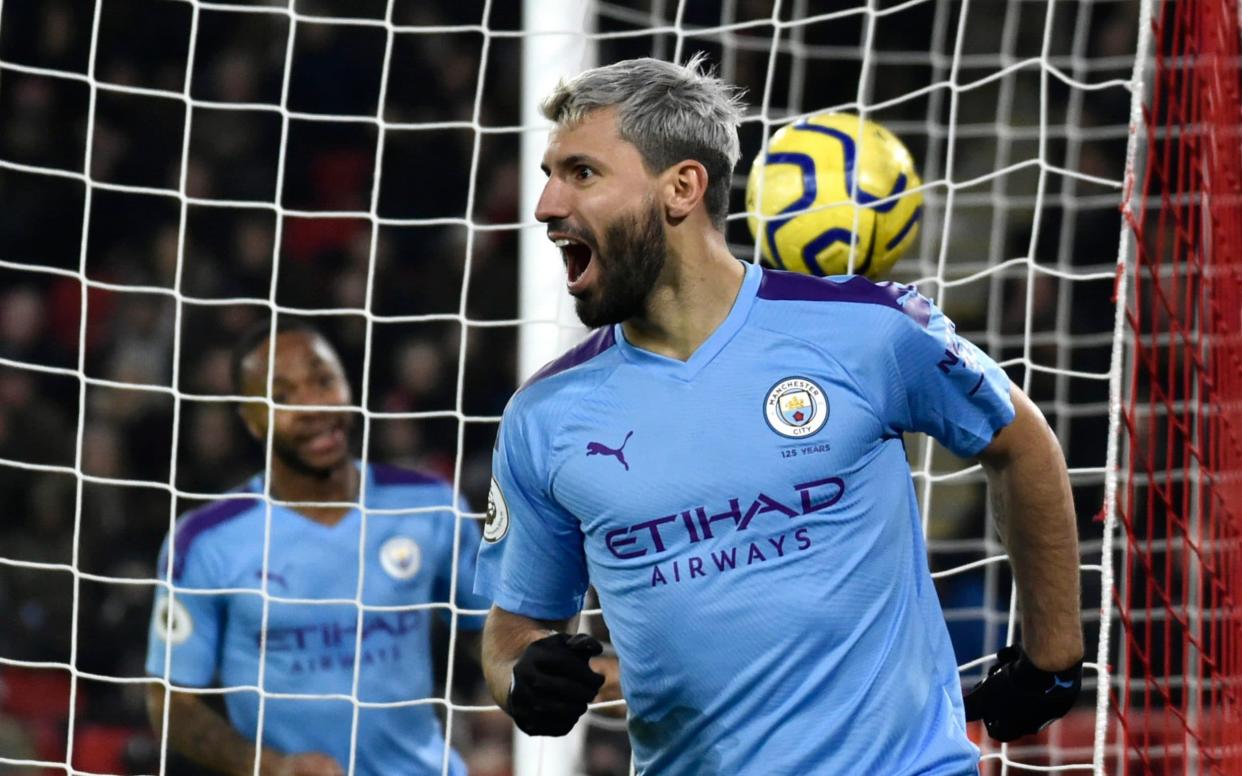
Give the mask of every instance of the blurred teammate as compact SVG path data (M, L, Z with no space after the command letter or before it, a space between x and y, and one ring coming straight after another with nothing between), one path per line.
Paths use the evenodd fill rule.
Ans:
M452 488L440 479L376 463L362 470L349 450L350 412L319 409L273 413L270 495L283 502L354 502L364 492L367 505L376 510L411 509L410 514L370 513L362 535L362 516L357 508L272 505L265 558L266 507L261 473L237 491L257 496L223 499L179 518L172 542L172 599L163 588L156 595L146 668L152 677L167 677L178 688L225 688L228 721L204 703L202 694L173 691L168 709L170 747L196 762L225 773L252 774L256 733L262 707L263 775L316 776L346 773L356 710L348 699L267 698L261 707L255 687L261 685L268 693L352 696L367 704L433 698L430 620L439 609L400 610L395 607L450 601L456 526ZM432 703L357 710L355 774L440 774L446 742ZM350 389L334 348L310 325L282 319L278 329L271 399L281 404L343 406L350 404ZM234 354L234 389L239 395L267 396L269 332L266 322L241 340ZM473 520L464 520L457 555L457 606L484 609L490 601L470 592L478 534ZM266 442L269 408L258 400L241 406L241 418L255 439ZM148 690L149 712L157 734L163 725L165 689L157 683ZM349 603L314 603L321 599L350 600L358 597L361 562L363 604L393 609L364 613L360 645L357 639L358 607ZM482 625L482 617L460 617L459 638ZM168 580L170 541L166 541L157 567L161 578ZM450 750L450 774L466 773L460 757ZM273 597L265 611L261 588ZM361 657L355 692L355 656Z
M978 752L968 740L958 671L929 573L902 433L927 432L959 455L983 462L1022 603L1022 650L1011 650L966 705L1001 739L1024 735L1067 711L1079 691L1082 659L1076 529L1064 459L1040 412L991 359L954 333L953 323L913 288L852 277L818 278L764 270L731 257L723 233L742 106L735 90L689 66L637 59L589 71L560 86L543 105L554 126L542 164L549 177L535 213L561 251L580 319L598 331L531 379L513 398L502 419L476 589L495 599L484 633L484 666L493 695L527 733L564 734L602 680L588 662L600 646L587 637L565 635L589 582L597 589L619 658L636 763L643 774L960 774L977 772Z

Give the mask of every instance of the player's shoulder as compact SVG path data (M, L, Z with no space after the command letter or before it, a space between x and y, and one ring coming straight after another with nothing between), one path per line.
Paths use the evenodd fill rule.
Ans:
M237 488L229 497L218 499L181 515L176 522L171 542L174 548L173 579L179 578L192 554L204 552L203 548L216 544L229 545L232 540L231 532L243 526L247 519L262 515L264 503L260 495ZM167 549L167 541L159 561L160 573L163 573Z
M596 387L612 370L618 362L618 351L614 326L608 325L595 330L582 341L537 371L519 387L510 403L510 407L519 406L528 409L534 406L567 398L567 394L587 392Z
M368 465L374 483L379 486L386 487L431 487L448 486L447 481L441 476L408 467L384 463L373 462Z
M228 497L219 499L189 511L180 516L177 521L175 535L178 545L188 546L202 537L213 535L261 509L264 502L259 494L239 489L231 492Z
M876 282L859 275L842 275L819 277L765 268L756 295L762 312L785 319L792 315L813 318L846 316L857 317L873 317L883 321L901 315L922 328L927 328L936 311L933 303L913 286L890 281Z
M413 468L386 463L372 462L367 465L373 487L368 495L368 503L376 507L376 500L382 501L392 497L399 498L408 505L411 499L423 499L429 506L432 502L451 507L453 490L450 482L442 476Z

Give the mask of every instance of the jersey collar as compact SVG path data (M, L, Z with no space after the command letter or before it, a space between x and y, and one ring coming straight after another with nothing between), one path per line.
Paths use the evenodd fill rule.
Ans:
M360 512L356 505L348 511L344 517L335 524L328 526L313 520L298 512L295 508L279 504L273 503L271 507L273 515L280 514L285 514L328 531L340 529L342 525L356 521L360 516ZM265 496L266 478L266 471L260 471L251 477L238 491L253 493L260 496ZM366 478L365 489L368 506L372 504L371 495L378 486L375 481L373 468L368 464L364 473L361 460L353 459L354 467Z
M621 324L614 324L614 335L617 347L626 359L647 369L654 370L685 381L690 381L720 353L745 322L755 299L762 276L762 268L757 264L743 262L745 267L743 282L730 312L717 328L694 352L688 360L684 361L651 352L633 345L626 338Z

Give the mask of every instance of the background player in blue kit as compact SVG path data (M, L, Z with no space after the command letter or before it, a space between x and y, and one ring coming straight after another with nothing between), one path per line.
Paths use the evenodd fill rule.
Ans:
M742 105L734 90L698 69L646 59L599 67L560 85L543 106L554 126L543 161L548 180L535 213L561 251L579 316L595 333L535 376L512 398L502 422L475 589L495 599L484 633L484 669L494 698L527 733L564 734L602 681L589 662L600 648L590 637L566 635L589 583L596 587L620 660L635 760L644 774L957 774L977 772L978 752L965 736L965 718L982 717L992 735L1005 741L1031 732L1068 711L1080 689L1082 660L1076 527L1064 459L1040 412L989 357L955 334L952 322L912 288L853 277L816 278L760 269L731 257L722 233ZM1022 613L1021 648L1009 649L964 705L958 672L930 575L902 433L927 432L957 454L981 460L1018 587Z
M151 676L168 678L174 687L256 688L260 680L260 640L263 636L263 588L272 598L267 613L262 686L268 693L347 696L343 698L266 698L263 712L262 773L295 776L344 774L350 760L358 607L348 603L316 603L315 599L351 600L358 595L360 544L362 540L363 605L392 608L364 613L356 700L375 704L434 698L429 619L447 608L400 609L411 605L450 602L455 536L460 521L456 606L484 610L490 600L470 593L478 531L473 520L456 520L453 487L438 478L375 463L363 470L350 454L348 411L317 410L273 412L270 496L283 502L357 502L361 492L369 509L411 511L368 515L363 539L361 513L357 508L271 505L269 556L264 559L266 508L262 474L228 497L183 516L161 552L157 573L171 580L174 596L161 587L156 595L146 668ZM170 747L198 763L225 773L253 773L259 694L248 688L225 693L228 721L203 702L201 695L173 690L167 709ZM431 703L358 710L355 774L441 774L445 752L444 735ZM271 400L283 404L345 407L350 403L350 389L335 350L312 326L282 318L276 339ZM233 361L237 394L267 396L269 332L266 322L240 341ZM257 440L267 440L269 410L264 402L248 402L240 409L243 422ZM165 688L154 684L147 694L151 719L158 734L164 722ZM482 617L459 617L459 637L482 626ZM461 758L451 750L449 774L465 774Z

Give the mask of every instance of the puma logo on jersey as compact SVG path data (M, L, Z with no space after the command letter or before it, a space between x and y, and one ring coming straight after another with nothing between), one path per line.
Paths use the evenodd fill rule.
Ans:
M593 441L588 443L586 456L600 455L605 455L615 457L624 467L627 472L630 468L624 456L624 448L628 442L633 433L632 429L626 435L620 447L615 449L609 447L601 443Z

